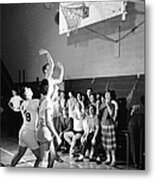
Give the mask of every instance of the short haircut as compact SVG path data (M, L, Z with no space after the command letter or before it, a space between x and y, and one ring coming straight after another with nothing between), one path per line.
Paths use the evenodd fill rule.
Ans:
M49 63L47 63L42 67L42 71L45 75L45 70L47 67L48 65L49 67Z
M40 93L44 95L47 95L49 87L49 84L47 79L43 79L41 82L40 87Z

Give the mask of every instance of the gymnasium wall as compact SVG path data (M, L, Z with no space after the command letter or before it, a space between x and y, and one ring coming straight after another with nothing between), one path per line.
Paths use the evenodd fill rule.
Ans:
M143 74L138 80L137 77L138 76L128 76L110 77L100 78L92 79L94 78L89 79L85 79L81 80L82 79L70 80L66 80L65 83L65 88L66 92L73 91L76 93L79 92L86 93L86 89L89 88L90 88L96 93L101 92L99 93L104 93L107 87L112 90L115 90L117 98L126 98L133 88L134 84L138 81L135 91L133 99L131 103L140 103L140 97L145 94L145 77Z
M121 26L121 37L136 27L135 30L123 39L120 44L120 57L116 57L118 46L113 42L109 41L101 36L92 32L87 29L80 30L75 34L68 38L64 35L59 36L59 28L55 21L55 17L57 10L57 6L53 9L48 9L42 4L21 4L1 5L2 27L1 25L2 33L2 58L5 65L13 78L14 82L18 82L18 71L26 70L26 82L31 82L36 80L36 77L42 78L41 66L45 63L45 58L38 55L38 50L42 47L48 49L52 54L56 62L60 61L64 64L65 70L65 80L80 79L84 79L104 77L113 77L134 76L137 74L144 74L144 24L138 27L136 26L140 23L144 21L144 6L141 2L140 4L129 3L127 8L128 10L127 20L124 22L120 22L120 17L114 18L108 21L96 24L89 27L93 30L114 39L118 39L118 26ZM56 77L58 73L56 70Z

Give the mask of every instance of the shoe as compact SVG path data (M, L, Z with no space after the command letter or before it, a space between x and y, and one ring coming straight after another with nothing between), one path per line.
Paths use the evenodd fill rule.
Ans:
M89 156L85 156L85 159L89 159Z
M61 146L60 149L62 150L66 150L68 149L64 146Z
M61 158L57 156L55 160L60 163L63 163L64 162Z
M75 162L83 162L83 159L76 159Z
M109 165L110 163L110 161L104 161L103 164Z
M73 154L69 154L69 157L72 158L75 156Z
M100 160L96 160L96 164L98 165L102 164L102 161Z
M114 161L115 162L111 162L109 165L114 167L115 165L116 167L116 162Z
M89 162L95 162L95 159L91 158L90 157Z

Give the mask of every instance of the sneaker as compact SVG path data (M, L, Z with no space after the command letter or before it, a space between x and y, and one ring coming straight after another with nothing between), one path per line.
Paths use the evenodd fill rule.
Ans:
M102 161L100 160L96 160L96 164L98 165L102 164Z
M97 156L96 161L97 166L98 165L102 164L102 162L99 156L98 158Z
M90 162L95 162L95 159L94 158L90 158L89 161Z
M83 162L83 159L76 159L75 162Z
M55 159L57 162L61 163L65 162L59 157Z
M116 162L114 161L109 164L111 166L116 166Z
M70 153L69 156L71 158L75 157L74 156L74 155Z
M107 160L103 162L103 164L110 165L110 161L108 160Z

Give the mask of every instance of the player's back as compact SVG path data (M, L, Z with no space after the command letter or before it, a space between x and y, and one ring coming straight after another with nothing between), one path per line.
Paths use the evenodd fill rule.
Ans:
M21 111L23 119L23 123L22 128L27 128L33 130L35 130L36 124L38 120L38 114L39 100L37 99L33 99L29 100L25 100L22 104L21 107Z
M45 115L47 113L45 113L47 109L51 111L51 109L53 113L53 106L50 100L48 100L50 99L46 97L46 98L42 100L39 106L39 125L41 125L46 126L46 122Z

